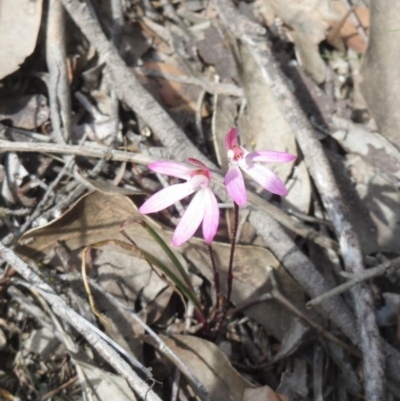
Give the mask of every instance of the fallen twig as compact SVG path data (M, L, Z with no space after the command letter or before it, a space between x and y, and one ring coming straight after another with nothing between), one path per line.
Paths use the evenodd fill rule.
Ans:
M229 95L237 97L243 97L244 93L243 89L233 84L216 82L208 81L204 80L194 77L167 73L160 71L143 67L136 67L135 71L141 74L150 76L161 77L171 81L187 84L199 86L203 88L207 92L213 94L222 94Z
M48 3L49 8L48 15L46 41L46 60L50 75L49 84L49 94L51 114L51 118L54 138L59 143L65 143L70 138L71 114L71 103L70 94L67 71L67 61L65 37L65 12L59 0L50 0Z
M319 296L313 299L306 304L307 308L311 308L319 304L329 298L340 294L346 291L351 288L355 285L359 283L367 280L384 274L388 269L392 267L396 269L400 268L400 256L391 261L387 261L373 268L366 270L360 274L355 274L346 282L334 288L326 293Z

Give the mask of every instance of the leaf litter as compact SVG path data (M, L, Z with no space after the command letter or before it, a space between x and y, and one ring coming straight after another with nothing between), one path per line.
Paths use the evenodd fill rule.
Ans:
M183 273L143 226L137 223L124 226L125 237L120 225L143 218L136 209L161 186L176 184L177 180L162 180L137 163L112 161L113 149L170 156L149 124L116 97L102 60L67 15L65 22L66 38L68 82L72 104L72 145L104 148L104 158L100 162L83 156L53 157L44 145L54 140L54 107L45 87L49 72L43 69L46 59L41 31L46 27L41 1L22 2L19 8L7 1L0 6L4 43L0 95L1 140L16 144L42 143L43 153L2 152L1 230L3 242L37 267L37 271L86 319L94 324L125 351L153 369L155 380L154 391L161 399L199 399L264 400L339 399L362 392L363 377L357 359L310 327L307 319L345 342L349 342L320 310L306 310L307 294L285 269L285 260L279 260L247 221L248 214L243 209L233 266L232 310L227 311L228 322L218 330L217 296L206 245L199 235L172 251L190 281L190 293L182 291ZM382 109L395 90L391 53L386 50L396 34L395 28L368 39L369 27L379 26L375 11L358 2L355 7L342 1L291 1L259 0L237 7L243 15L268 27L268 39L291 87L312 124L329 158L367 262L398 254L400 200L399 193L399 155L393 129L396 125L395 101L390 104L388 118L382 121ZM269 149L298 155L296 162L270 165L272 170L285 182L289 196L279 199L249 183L247 187L292 216L293 221L311 225L323 235L335 237L291 128L247 47L231 37L211 2L124 2L119 20L108 2L96 2L97 14L125 60L148 90L204 155L227 171L228 164L223 136L235 125L241 133L241 144L251 151ZM82 361L74 357L49 322L48 312L35 297L23 298L8 288L25 289L12 269L3 265L0 286L3 296L0 311L1 349L5 356L0 366L0 396L9 399L84 399L82 393L95 399L137 399L137 395L85 342L65 325L60 325L81 351ZM398 274L391 270L371 281L381 335L394 346L398 335ZM332 250L324 250L287 230L291 238L333 287L343 282L340 257ZM233 212L230 203L224 203L221 223L213 246L222 294L226 294ZM178 205L145 219L168 246L180 214ZM382 88L371 61L379 54L388 61L389 87ZM82 252L88 246L86 270L96 309L105 320L98 319L89 306L87 291L82 281ZM175 361L133 316L133 312L181 358L180 375ZM209 317L213 335L208 332L189 299L198 300L203 313ZM290 307L271 296L277 287ZM200 392L189 371L197 378L207 392ZM31 6L28 20L20 17ZM123 308L110 301L110 295L121 303ZM384 12L396 15L389 5ZM24 298L30 308L22 308Z

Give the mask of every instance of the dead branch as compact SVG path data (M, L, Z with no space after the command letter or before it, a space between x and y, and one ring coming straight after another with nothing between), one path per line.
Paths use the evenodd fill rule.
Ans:
M319 304L323 301L329 298L340 294L346 291L351 288L355 285L359 283L384 274L386 273L386 271L392 267L396 269L400 267L400 256L391 261L387 261L373 268L366 270L361 274L355 274L346 282L336 287L324 294L313 299L306 304L307 308L311 308Z
M46 60L50 75L49 84L49 95L50 101L51 117L55 140L59 143L65 143L70 138L70 129L71 123L70 119L71 113L71 103L70 94L67 71L67 56L66 54L64 9L58 0L51 0L49 3L46 40Z
M238 97L243 97L244 93L243 89L233 84L208 81L195 77L167 73L143 67L136 67L135 70L138 73L149 76L160 77L176 82L187 84L200 86L207 92L213 94L224 94L233 96Z

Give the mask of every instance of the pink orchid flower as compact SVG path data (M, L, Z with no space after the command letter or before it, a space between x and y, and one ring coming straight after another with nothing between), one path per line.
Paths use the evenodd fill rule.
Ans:
M176 247L181 245L192 237L202 222L202 230L205 241L210 244L216 234L219 221L219 207L215 196L209 186L211 179L211 172L202 162L190 157L187 161L195 166L188 166L181 163L170 161L159 161L149 164L148 167L151 171L186 180L186 182L169 186L163 189L152 196L140 207L139 212L143 214L154 213L166 208L186 197L194 193L196 193L183 215L175 230L172 242Z
M254 179L259 184L265 189L274 194L285 196L288 192L283 182L272 171L265 167L255 162L268 162L273 163L293 161L297 157L285 152L281 152L266 150L257 151L250 153L238 144L238 132L236 128L232 128L227 134L225 140L225 145L227 150L227 154L230 164L229 169L225 177L225 185L229 194L236 204L243 206L247 200L246 190L242 173L240 169L244 171Z

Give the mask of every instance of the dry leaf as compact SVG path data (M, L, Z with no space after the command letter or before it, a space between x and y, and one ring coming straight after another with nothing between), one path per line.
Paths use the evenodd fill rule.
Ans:
M143 216L139 215L136 207L130 199L121 195L111 195L98 192L92 192L81 199L58 219L46 226L31 230L22 237L21 242L33 240L28 246L18 246L18 252L32 258L36 258L44 255L61 241L69 250L72 262L75 266L80 266L82 249L88 245L103 241L116 239L126 241L124 237L119 232L120 225L128 220ZM116 297L128 307L132 307L138 295L148 286L159 291L153 294L153 298L167 285L157 275L153 273L147 262L136 255L113 244L110 244L99 249L92 251L92 265L97 267L98 280L106 290ZM158 258L173 270L177 272L175 267L143 227L137 224L132 224L126 230L139 246L151 253L157 254ZM111 313L110 304L98 295L99 306L105 310L118 328L122 322L117 321L119 317L126 323L134 324L132 319L122 313ZM131 335L129 340L129 330L125 330L125 339L132 349L135 336ZM142 302L151 302L154 298L149 299L144 296ZM138 326L136 332L137 336L141 335L142 331ZM178 254L182 264L186 266L185 260ZM54 266L57 261L53 258L49 263ZM170 242L172 237L168 235L165 239ZM160 229L160 235L164 235Z
M326 0L312 1L307 0L303 1L289 0L285 1L275 0L264 0L269 3L279 18L290 28L286 30L289 38L295 43L296 56L299 62L318 84L324 82L326 74L326 66L319 53L318 44L325 39L328 26L327 19L335 19L337 15L330 5L330 1Z
M212 124L213 142L216 155L219 164L223 171L227 171L229 162L227 157L225 145L225 136L231 128L235 126L237 105L230 96L220 94L214 96L214 111L212 119Z
M108 401L112 399L120 401L136 401L136 397L135 395L127 383L126 380L117 375L102 370L93 365L80 361L74 360L74 363L78 365L83 371L96 397L100 401Z
M330 25L332 29L328 38L328 42L337 47L334 36L339 36L346 47L349 47L358 53L364 53L367 47L367 43L365 41L359 34L356 28L349 17L349 11L344 8L343 4L339 1L332 1L332 6L337 10L341 17L339 21L338 20L330 21ZM369 10L364 7L356 7L354 11L356 14L362 25L365 30L369 28ZM345 49L337 48L340 50L345 51Z
M163 77L149 77L139 76L140 80L155 97L160 99L165 106L172 109L187 108L193 113L196 109L197 98L201 90L199 87L192 85L176 82ZM156 62L144 62L144 67L148 69L158 71L162 73L180 76L185 75L183 71L171 64ZM207 114L205 108L203 111L204 116Z
M338 158L330 158L333 169L336 178L343 197L350 211L349 216L359 239L363 252L367 254L378 252L391 252L398 253L399 249L398 245L400 238L400 192L392 187L385 179L376 174L374 168L363 160L359 155L353 154L348 154L343 162Z
M263 386L265 387L254 388L250 388L246 389L244 394L243 401L289 401L289 398L287 396L278 394L273 391L269 386Z
M8 125L28 130L33 130L43 125L49 118L50 113L46 97L40 94L34 95L11 95L7 94L0 97L0 121L4 121Z
M305 360L296 358L294 361L294 365L292 369L288 368L282 375L280 384L277 390L279 392L289 396L288 398L291 399L297 398L299 395L301 399L307 399L309 390L307 384L307 364Z
M400 187L400 150L384 137L378 133L365 130L361 125L355 124L350 121L333 116L331 121L339 130L331 134L347 152L360 155L364 161L374 167L376 173L393 185L396 189Z
M237 74L235 62L228 43L220 34L218 30L213 25L203 31L204 39L197 42L198 53L204 62L215 67L217 73L222 80L232 79L237 80Z
M216 345L206 340L191 336L176 335L172 337L160 336L164 341L182 361L204 386L213 400L241 401L246 388L252 387L252 384L246 381L231 365L228 359ZM146 341L153 343L152 338L147 338ZM184 375L187 372L181 371Z
M42 0L2 0L0 3L0 60L2 60L0 64L0 80L17 70L27 57L32 54L35 47L41 20L42 10Z

